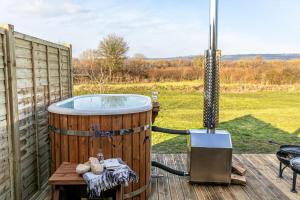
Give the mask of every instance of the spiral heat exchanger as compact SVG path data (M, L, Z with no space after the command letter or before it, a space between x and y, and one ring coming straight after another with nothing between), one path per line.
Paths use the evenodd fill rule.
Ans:
M204 69L205 67L204 80L204 108L203 119L204 127L205 127L209 130L214 131L214 129L218 126L219 116L219 74L220 58L220 54L221 54L220 50L207 50L205 53L205 64Z

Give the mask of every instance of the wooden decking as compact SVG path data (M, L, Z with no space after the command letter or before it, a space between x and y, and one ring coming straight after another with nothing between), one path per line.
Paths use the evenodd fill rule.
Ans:
M186 178L176 176L163 171L159 169L153 169L153 173L157 173L165 176L158 178L152 178L152 189L150 199L168 200L199 199L219 200L224 199L232 200L230 199L239 200L247 199L251 200L270 199L282 200L289 199L300 200L300 176L298 176L297 185L298 194L290 192L292 181L292 172L290 169L286 169L283 175L283 179L278 178L278 171L279 163L274 155L266 154L244 154L242 155L234 155L235 158L242 162L247 169L247 186L241 186L236 185L226 186L193 185L189 184ZM178 169L182 170L186 170L186 154L153 154L153 159Z

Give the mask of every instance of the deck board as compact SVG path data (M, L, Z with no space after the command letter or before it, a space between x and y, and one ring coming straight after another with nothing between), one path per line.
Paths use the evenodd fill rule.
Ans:
M234 155L234 159L236 159L244 165L247 169L246 178L247 178L247 182L246 186L230 185L232 186L220 186L189 184L188 179L184 177L181 177L170 174L160 169L154 168L152 169L152 173L163 175L163 177L157 178L152 178L150 200L156 200L168 199L175 200L189 199L194 200L198 199L219 200L256 200L287 199L296 200L300 199L300 176L298 176L297 183L297 189L299 193L294 193L290 192L292 181L292 172L289 168L284 171L282 179L278 178L278 171L279 163L275 156L271 154L242 154L240 155ZM187 154L153 154L153 159L174 168L181 170L186 170L186 162Z

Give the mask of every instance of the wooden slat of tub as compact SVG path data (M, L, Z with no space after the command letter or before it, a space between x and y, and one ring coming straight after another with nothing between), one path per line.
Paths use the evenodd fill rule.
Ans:
M146 183L149 183L151 174L151 150L152 152L151 145L151 130L147 130L146 132L146 136L148 139L146 141L146 154L145 152L146 160L146 165L145 163L146 169ZM152 111L148 111L147 114L147 124L151 125L152 115ZM146 191L146 197L149 197L151 192L151 184L150 184Z
M69 160L69 148L68 143L69 145L68 139L69 141L68 135L61 135L61 162L68 162ZM68 127L68 119L66 115L61 115L60 118L60 128L63 129L67 129Z
M132 168L132 134L122 135L123 139L122 154L123 159L126 163L126 164ZM126 115L123 115L122 122L123 120L123 129L127 129L132 127L132 115L130 114ZM132 191L132 185L131 183L127 186L129 187L125 187L124 190L125 194L126 194ZM131 200L132 198L128 199Z
M89 146L90 144L89 152L89 156L91 156L96 157L96 156L98 152L100 148L101 150L101 137L89 137ZM101 117L99 116L90 116L90 127L91 125L94 130L100 130L100 123Z
M55 171L56 166L55 163L55 137L54 132L50 131L49 134L50 141L51 145L51 173L52 175ZM54 125L54 117L52 113L49 113L49 119L48 117L49 123L50 125Z
M102 137L102 144L104 157L105 159L112 158L112 150L111 145L112 147L112 141L111 137L110 137L104 136L106 137ZM112 117L110 116L102 116L101 118L100 129L104 131L110 131L112 127Z
M140 181L140 187L143 187L146 183L146 166L145 149L146 151L145 145L146 147L145 138L145 131L141 131L143 132L140 132L140 139L139 137L140 143L139 141L140 147L140 178L139 183ZM139 125L140 127L144 126L147 122L147 112L142 112L144 113L140 113L140 120ZM145 199L145 196L146 192L142 192L140 195L141 200L142 199Z
M73 163L78 163L78 157L79 153L78 148L78 136L72 136L70 134L69 139L69 161ZM68 129L71 130L77 130L78 128L78 118L77 116L73 116L69 115L68 118Z
M112 154L114 158L120 157L121 159L122 155L122 137L121 135L117 135L113 137L112 150ZM122 115L114 115L116 116L112 116L112 130L118 130L122 129Z
M82 136L78 136L79 157L79 161L80 163L84 163L84 162L88 161L89 145L88 141L88 137ZM89 130L89 117L87 116L78 116L78 130L86 131Z
M133 169L140 177L140 166L139 168L140 162L140 146L139 142L140 133L135 133L133 134L132 143L132 151L133 165ZM132 127L138 127L140 123L139 122L139 113L134 113L132 117ZM138 183L134 183L133 186L133 190L135 190L139 189L140 185L139 187L140 180ZM140 199L140 197L139 195L135 197L132 199L136 200Z
M60 152L61 154L60 150L61 146L61 140L60 136L62 136L58 133L55 133L55 169L57 169L61 163L61 157ZM60 115L56 114L53 114L54 118L54 125L56 128L60 127Z

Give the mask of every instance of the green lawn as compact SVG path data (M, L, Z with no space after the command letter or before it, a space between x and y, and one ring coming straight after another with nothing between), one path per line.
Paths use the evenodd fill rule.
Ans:
M274 153L278 147L267 143L271 139L281 143L289 143L300 144L300 90L298 86L270 86L248 85L223 85L220 102L220 123L219 128L228 130L231 134L235 153ZM104 93L135 93L144 94L150 96L152 91L159 91L159 101L161 105L161 110L156 120L155 125L168 128L180 129L201 128L202 124L203 98L201 90L202 87L200 83L191 80L191 82L167 83L149 83L127 84L108 85L104 87ZM159 133L153 133L153 151L158 152L167 153L186 152L186 137ZM75 95L91 93L99 93L99 89L91 85L80 85L75 87Z

